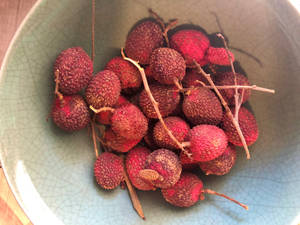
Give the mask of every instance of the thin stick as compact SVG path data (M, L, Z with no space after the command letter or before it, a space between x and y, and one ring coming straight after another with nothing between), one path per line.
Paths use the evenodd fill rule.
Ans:
M215 195L220 196L229 200L239 205L245 209L247 210L249 209L248 206L242 203L241 203L234 199L221 193L219 193L215 191L209 189L205 189L201 191L204 193Z
M113 112L116 110L114 108L108 107L103 107L99 109L95 109L91 104L89 108L94 112L97 114L103 111L109 111Z
M91 58L94 63L95 51L95 0L92 0L92 35L91 39L92 43L92 53Z
M153 16L156 21L160 24L163 30L165 30L166 27L164 22L162 18L155 12L150 8L148 10L151 15L152 16Z
M98 158L99 154L98 146L97 144L97 140L96 136L97 137L95 129L94 120L94 118L91 122L92 136L94 148L96 158Z
M194 63L198 69L201 74L205 76L209 83L213 88L220 100L225 109L227 114L230 118L232 120L233 124L235 127L241 140L246 153L247 159L250 159L250 155L248 147L242 132L238 122L233 115L227 103L222 96L219 91L216 87L209 74L205 73L205 72L198 63L194 60Z
M54 72L55 76L55 94L58 98L62 106L64 103L63 95L59 92L59 71L58 69Z
M139 200L136 192L129 179L125 168L124 157L121 158L123 158L124 172L124 177L127 187L132 203L134 208L140 217L145 220L146 219L143 212L142 206Z
M174 136L172 133L167 127L160 112L158 107L158 103L154 98L150 90L145 73L143 68L135 61L125 56L123 49L122 47L121 49L121 54L124 60L126 60L130 62L137 67L141 75L143 82L145 90L154 108L160 122L162 123L163 127L169 136L177 145L187 156L191 157L191 153L187 152L182 145Z

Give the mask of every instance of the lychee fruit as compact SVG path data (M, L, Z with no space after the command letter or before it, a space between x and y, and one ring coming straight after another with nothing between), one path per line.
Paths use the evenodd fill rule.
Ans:
M200 81L204 83L205 85L209 85L208 81L207 80L203 75L199 74L196 70L192 69L188 69L186 72L186 74L182 81L183 87L186 88L202 86L198 81Z
M228 173L234 165L236 160L236 151L234 146L230 144L229 144L223 154L216 158L210 161L204 162L200 162L199 165L202 171L207 175L224 175Z
M112 71L117 75L121 83L121 88L124 93L130 94L136 91L141 86L142 80L140 74L140 73L136 67L131 63L127 61L120 57L114 57L106 64L105 69Z
M187 136L189 132L190 128L188 124L182 119L179 117L175 117L171 116L164 119L165 124L174 136L179 142L183 142ZM175 149L179 149L178 145L172 140L164 128L161 122L159 121L158 121L155 126L153 130L153 138L157 146L162 147L160 148Z
M155 22L151 20L147 20L139 24L128 34L125 46L125 51L128 57L133 59L133 60L137 61L141 64L149 64L150 58L150 56L154 49L155 49L162 46L164 41L161 27Z
M204 60L204 56L210 44L208 37L205 34L200 31L191 29L187 29L185 30L181 30L172 35L170 39L170 47L174 49L180 53L184 58L188 67L194 65L194 60L199 63L203 64Z
M193 170L197 168L198 168L199 164L199 162L194 160L192 156L189 157L187 154L182 151L181 150L179 157L182 167L183 170ZM189 154L190 152L188 148L185 149Z
M158 103L158 107L162 117L165 117L172 113L175 109L179 103L180 99L180 95L176 87L156 84L149 85L152 94L154 98ZM139 102L139 104L142 110L147 117L156 119L158 118L155 110L145 90L143 90L140 95Z
M213 125L200 125L193 127L190 131L187 139L188 139L190 143L189 150L192 154L192 156L195 161L202 162L209 161L214 159L221 155L226 150L228 142L227 137L223 130Z
M84 50L80 47L73 47L65 50L60 53L55 62L54 67L54 71L59 71L58 81L59 83L59 91L66 95L70 95L75 94L87 86L92 77L93 69L93 64L90 58Z
M65 95L62 101L57 98L55 100L53 104L52 109L51 116L55 124L62 129L68 131L74 131L82 129L88 125L90 121L90 116L88 108L83 98L79 95Z
M148 127L148 121L147 119L137 106L136 106L132 104L128 104L118 107L120 108L116 108L111 118L111 125L112 129L116 134L121 136L127 139L140 139L142 138L146 135Z
M257 139L259 134L257 123L255 118L253 114L244 107L241 107L239 110L238 117L239 125L248 146L252 145ZM224 114L222 122L222 127L228 138L228 141L237 146L243 146L237 131L230 118L227 114ZM232 112L234 112L234 109L232 109Z
M226 72L218 74L215 77L215 85L220 86L230 86L234 85L234 73L232 72ZM235 94L235 90L236 89L233 88L229 89L219 89L220 92L226 102L230 105L235 105L235 100L234 96ZM236 73L236 77L237 85L249 86L250 84L247 78L243 75L239 73ZM244 91L242 103L246 102L249 98L251 94L251 90L249 89L238 89L238 93L241 95L243 91Z
M113 189L117 187L124 179L124 172L123 159L118 156L112 153L106 152L104 152L98 157L94 165L94 174L97 182L102 188L107 189Z
M226 50L225 48L217 48L210 46L207 50L206 55L207 56L205 56L208 62L212 64L223 65L223 66L230 65L230 61ZM234 55L232 52L228 51L232 59L232 62L234 62Z
M129 178L131 182L137 189L146 191L149 190L155 190L155 187L149 182L141 178L140 179L139 172L144 169L145 169L146 159L150 154L151 152L150 150L144 147L136 147L132 149L131 149L127 155L126 158L126 170L128 174Z
M186 66L184 58L175 50L170 48L164 48L158 48L153 51L151 55L150 62L150 66L153 77L160 83L163 84L171 85L175 83L175 81L181 81L185 75L185 72Z
M198 88L190 91L188 95L186 95L183 102L182 107L184 114L191 123L195 125L203 124L207 124L216 125L220 123L222 119L223 113L222 105L217 97L214 92L207 88L203 87Z

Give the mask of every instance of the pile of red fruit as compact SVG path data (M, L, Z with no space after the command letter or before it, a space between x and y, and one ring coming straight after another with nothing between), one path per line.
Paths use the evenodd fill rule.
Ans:
M228 197L208 189L203 189L203 184L195 172L199 168L207 175L223 175L228 173L236 162L236 146L244 146L242 137L248 147L258 139L258 129L255 118L251 112L241 105L249 99L251 92L257 86L251 86L246 76L236 72L219 72L220 68L233 68L234 56L224 44L224 48L212 46L206 33L196 29L174 29L171 35L166 34L171 27L156 19L141 20L129 33L125 45L125 53L110 60L103 70L93 75L93 62L82 48L75 47L65 50L57 57L54 67L56 86L56 97L52 110L52 118L56 125L67 131L79 130L91 124L95 146L100 143L105 152L99 155L94 166L94 171L97 182L103 189L114 189L125 180L128 185L132 184L137 189L146 191L160 189L165 200L173 205L181 207L190 207L203 198L204 193L221 195L247 208L246 206ZM85 87L84 98L79 94ZM105 130L101 129L100 124L105 126Z

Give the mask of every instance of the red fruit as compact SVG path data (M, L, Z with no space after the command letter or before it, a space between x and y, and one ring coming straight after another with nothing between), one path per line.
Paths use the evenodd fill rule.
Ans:
M228 142L227 141L227 137L223 130L215 126L211 125L199 125L197 126L196 126L191 129L189 134L188 139L190 143L189 149L192 154L193 159L196 161L200 162L209 161L214 159L221 155L226 150Z
M123 137L115 134L111 129L107 130L106 130L104 134L104 140L107 145L108 146L114 150L118 152L127 152L139 143L141 139L136 139L130 140Z
M179 180L182 169L178 156L173 152L169 150L165 149L158 149L151 153L147 158L145 168L147 169L156 171L159 174L158 179L152 181L153 185L160 188L167 188L172 186Z
M199 74L196 70L190 69L188 69L185 76L182 81L183 87L188 88L193 86L196 87L201 86L199 87L203 86L198 82L196 81L200 81L207 85L209 85L208 81L207 80L203 75Z
M83 98L79 95L72 95L70 96L65 96L64 95L62 103L58 98L56 98L52 107L52 110L51 115L54 122L57 126L64 130L69 131L74 131L82 129L87 126L87 125L90 121L90 116L88 108Z
M163 85L155 84L149 86L152 94L154 98L158 103L159 110L162 116L165 117L169 115L169 114L173 112L179 103L180 99L180 95L178 92L176 87ZM152 118L156 119L158 118L154 108L145 90L143 90L140 95L139 102L141 108L144 113L148 118Z
M152 152L148 149L144 147L136 147L132 149L131 149L129 153L127 154L126 159L126 169L130 180L135 187L140 190L155 190L155 188L151 183L144 180L139 176L139 172L145 168L146 160L147 156Z
M199 200L200 196L202 193L203 184L201 180L195 175L191 173L185 172L183 172L178 182L173 186L169 188L161 190L163 195L164 199L171 204L180 207L189 207L195 204Z
M257 139L259 133L257 123L255 118L253 114L246 109L245 107L241 107L238 114L239 125L248 146L252 145ZM234 125L233 125L232 121L227 114L224 114L224 116L222 122L222 127L224 130L228 138L228 141L237 146L243 146L243 145L238 134ZM234 109L232 109L232 112L234 112Z
M182 80L185 75L185 71L186 67L185 61L181 55L176 50L169 48L157 48L152 52L150 60L150 69L154 78L160 83L163 84L171 85L175 83L175 80L180 81Z
M195 125L204 124L209 124L216 125L220 123L222 119L223 113L222 105L217 97L214 92L208 89L209 88L200 87L190 91L188 96L185 96L182 106L182 109L185 115L190 122Z
M188 67L194 64L193 60L197 61L197 62L202 64L205 63L204 58L204 56L210 44L209 40L206 35L199 31L190 29L186 29L188 30L182 30L178 31L173 35L171 36L170 41L170 47L178 51L184 58Z
M230 63L227 52L225 48L215 48L211 46L207 49L206 56L206 58L209 63L213 64L222 65L227 66L225 65L230 65ZM231 54L232 62L234 62L235 61L233 53L229 51L230 56Z
M113 112L109 110L105 111L101 111L101 112L96 114L96 121L102 124L108 125L111 124L111 118L113 114ZM116 104L115 103L114 108L119 108L120 106L130 104L130 102L124 97L120 95L118 100Z
M125 60L120 57L115 57L109 61L106 65L105 69L112 71L118 76L121 83L121 89L126 93L131 93L138 89L141 85L142 81L140 74L140 73L136 67L131 63Z
M224 175L228 173L234 165L236 160L236 151L234 146L229 144L224 153L218 157L210 161L204 162L200 162L199 165L202 171L207 175Z
M153 138L153 129L156 123L156 121L154 120L149 120L148 125L148 129L147 133L144 137L144 140L147 145L151 150L158 149L158 147L157 147L155 142Z
M179 142L183 142L187 136L190 129L188 124L185 121L178 117L168 117L164 119L164 121L167 127ZM178 145L171 139L166 131L160 121L158 121L155 126L153 132L153 137L156 144L158 146L162 148L173 149L179 149Z
M112 129L116 134L121 136L127 139L140 139L144 137L146 135L148 127L148 122L146 118L142 112L140 111L138 107L132 104L127 104L129 105L124 105L116 109L115 110L112 117L111 118Z
M54 71L59 70L59 90L66 95L70 95L75 94L87 86L92 77L93 68L93 64L90 58L84 50L80 47L72 47L74 48L69 48L61 52L57 58L54 65Z
M183 170L192 170L198 167L199 164L197 160L196 162L191 155L191 157L189 157L182 151L181 150L179 158L182 166ZM190 153L189 149L186 149L186 151L188 151Z
M163 35L161 27L155 22L151 21L152 20L147 20L137 25L129 34L126 41L125 47L125 51L128 57L133 59L137 61L142 64L149 64L150 56L154 49L155 49L162 46L163 44Z
M116 104L120 95L121 85L120 87L120 82L118 77L114 72L107 70L103 70L95 75L88 85L88 86L85 93L88 104L93 106L95 109L99 109L106 106L112 106Z
M113 189L117 187L124 179L124 175L123 177L124 172L123 161L120 157L112 153L107 152L103 152L97 159L94 165L94 174L97 182L102 188L107 189Z
M233 72L224 72L215 76L215 85L220 86L229 86L234 85L234 76ZM235 89L233 88L231 89L221 89L219 90L225 101L230 105L235 105L235 101L234 97L235 93ZM250 84L248 80L244 75L237 73L236 74L237 85L242 85L249 86ZM249 98L251 94L251 90L249 89L239 89L238 92L241 95L244 90L243 99L243 103L247 101Z

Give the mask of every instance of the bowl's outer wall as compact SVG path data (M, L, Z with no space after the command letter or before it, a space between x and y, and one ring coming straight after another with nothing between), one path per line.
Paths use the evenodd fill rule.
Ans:
M295 223L300 210L300 175L299 170L300 162L299 140L300 128L299 73L300 69L299 14L285 1L244 1L238 0L226 1L199 1L195 0L151 1L134 0L128 1L96 1L96 47L95 72L99 71L111 57L119 54L119 48L124 45L125 39L129 30L136 21L148 15L147 8L151 7L165 19L179 18L180 23L200 24L208 33L219 31L214 13L218 15L222 28L230 41L230 46L242 49L260 59L262 66L245 54L233 50L252 83L277 90L275 95L253 92L250 104L256 116L260 130L260 138L251 148L252 160L246 160L244 152L240 149L238 161L229 176L204 178L205 186L225 193L249 205L250 210L246 211L226 200L211 196L190 209L178 209L165 203L159 192L138 192L147 218L143 222L133 210L127 192L119 189L111 192L103 191L95 184L92 170L94 159L93 150L90 138L86 130L74 133L64 133L54 126L51 120L46 121L53 98L53 78L52 65L57 55L64 49L74 46L82 46L89 54L91 50L91 10L90 1L58 0L43 0L24 25L8 55L1 78L0 91L0 135L0 152L2 163L12 188L22 206L35 224L63 224L67 225L102 224L229 224L269 224L278 225Z

